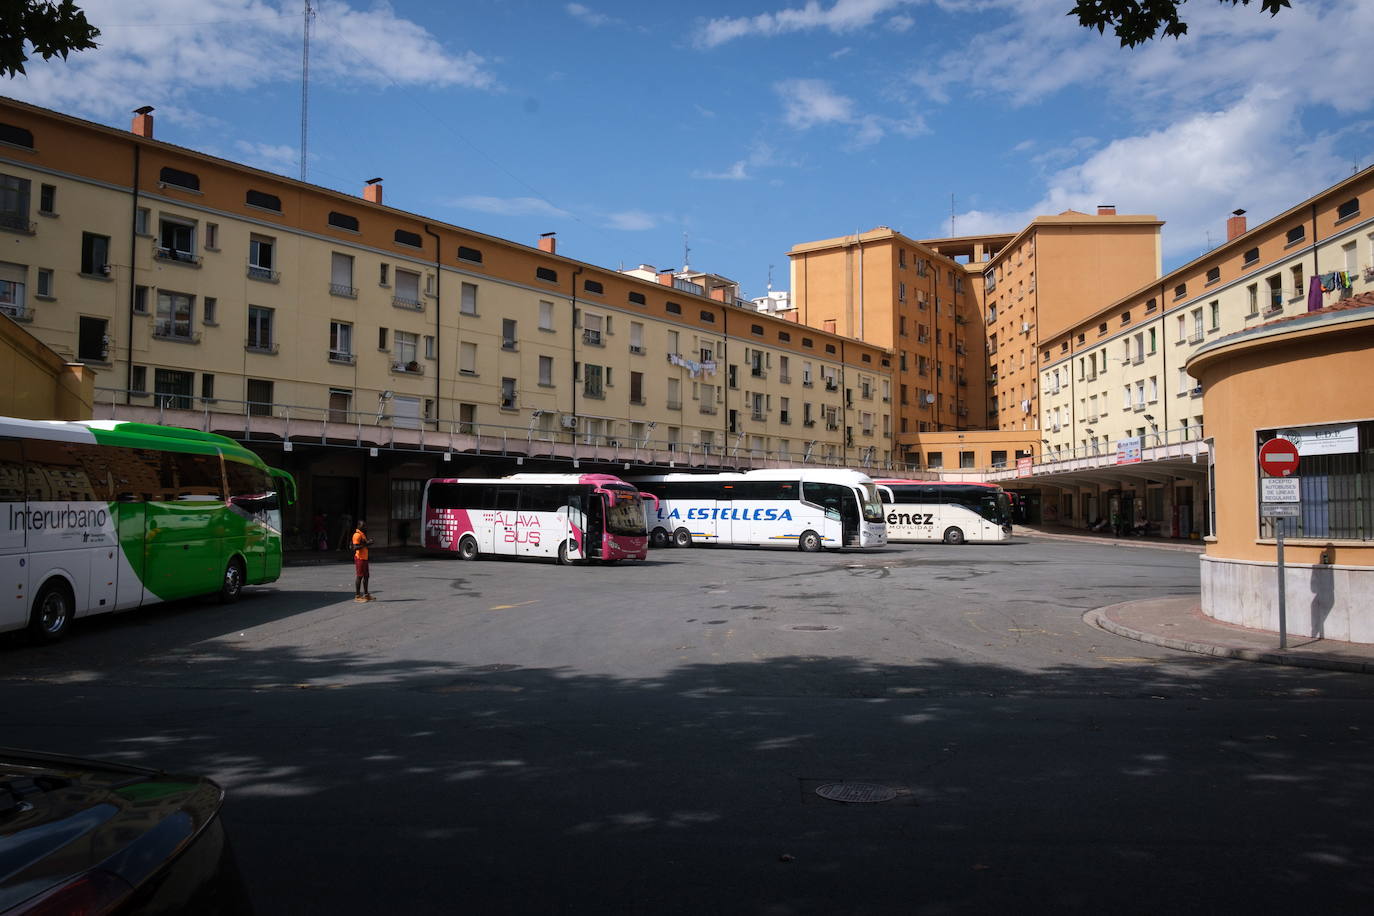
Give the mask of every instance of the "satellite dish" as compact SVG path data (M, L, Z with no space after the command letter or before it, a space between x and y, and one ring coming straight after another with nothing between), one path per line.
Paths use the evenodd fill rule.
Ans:
M925 403L930 404L934 403L936 399L932 393L927 393L925 396Z

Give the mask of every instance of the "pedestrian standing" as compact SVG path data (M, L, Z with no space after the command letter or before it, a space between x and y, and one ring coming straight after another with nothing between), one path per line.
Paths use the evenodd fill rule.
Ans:
M359 520L352 538L355 561L355 602L362 602L376 600L370 593L369 552L368 548L374 541L367 536L367 526L365 521Z

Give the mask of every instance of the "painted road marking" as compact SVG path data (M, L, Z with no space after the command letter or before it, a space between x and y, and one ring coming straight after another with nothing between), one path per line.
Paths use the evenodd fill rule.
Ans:
M536 600L527 601L515 604L501 605L494 606L488 609L490 610L500 610L517 608L534 604L539 602Z

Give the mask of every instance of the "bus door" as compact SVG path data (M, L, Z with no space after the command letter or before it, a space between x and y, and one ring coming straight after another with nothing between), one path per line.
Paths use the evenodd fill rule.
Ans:
M824 521L818 519L815 526L827 547L837 547L849 544L851 538L857 543L859 536L858 521L859 517L858 506L854 493L849 487L837 484L808 482L803 482L803 499L822 508ZM852 510L846 514L846 507L852 504Z
M16 628L26 623L28 611L28 593L25 525L11 523L0 527L0 630ZM24 467L17 440L0 440L0 511L7 522L25 512L26 504Z
M728 500L716 500L713 504L714 509L706 513L712 517L704 522L705 529L711 542L723 544L748 543L749 539L747 526L743 523L735 524L730 517L736 507L735 502Z

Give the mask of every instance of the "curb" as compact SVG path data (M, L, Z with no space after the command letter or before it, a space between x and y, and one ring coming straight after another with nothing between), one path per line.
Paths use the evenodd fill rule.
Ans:
M1097 544L1116 547L1141 547L1178 552L1205 553L1205 546L1196 546L1189 544L1174 544L1145 540L1133 540L1044 532L1034 529L1018 529L1013 533L1023 537Z
M1364 662L1319 655L1292 655L1279 650L1261 650L1232 647L1156 635L1131 628L1109 618L1106 613L1113 606L1087 611L1083 617L1085 622L1111 633L1145 643L1187 652L1222 658L1285 666L1341 671L1347 673L1374 674L1374 662Z

